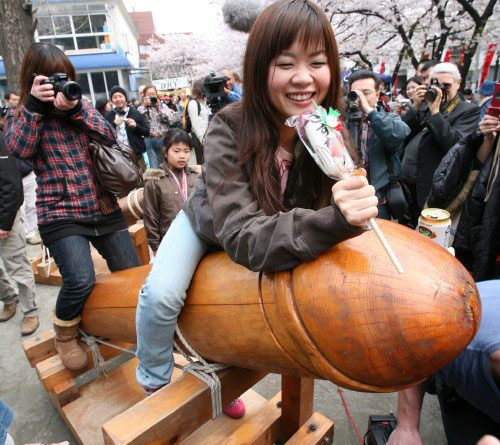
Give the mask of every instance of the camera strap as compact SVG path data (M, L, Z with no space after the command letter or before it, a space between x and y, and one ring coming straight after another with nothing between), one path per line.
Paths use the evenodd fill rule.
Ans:
M456 107L461 100L460 96L457 94L448 104L445 109L443 113L444 116L446 116L450 114Z

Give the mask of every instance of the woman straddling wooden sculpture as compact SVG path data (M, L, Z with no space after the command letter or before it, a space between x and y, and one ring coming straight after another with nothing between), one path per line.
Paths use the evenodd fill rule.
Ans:
M336 244L364 232L369 218L377 216L377 200L374 189L363 176L354 176L334 183L322 173L299 140L295 130L285 125L286 118L312 109L313 101L326 107L340 108L342 97L338 50L330 23L319 7L307 0L279 0L263 11L253 26L248 41L244 62L245 95L242 102L226 107L214 117L204 141L205 163L204 170L184 210L179 213L161 243L150 274L141 290L137 309L138 359L137 380L149 393L169 383L173 368L172 348L176 321L186 298L186 291L199 261L208 250L223 248L233 261L256 271L274 271L288 269L315 258ZM238 399L224 409L227 414L236 418L244 414L244 403Z
M21 70L21 83L22 87L20 105L7 119L6 134L8 148L16 157L32 160L37 179L37 214L40 234L44 243L49 249L61 273L63 284L59 293L53 318L56 348L65 366L71 369L79 369L87 365L87 355L77 341L80 312L95 283L95 275L90 248L90 242L105 259L111 272L138 266L139 262L122 213L114 196L98 188L94 177L89 145L91 139L103 144L111 145L114 141L113 131L110 125L90 103L74 94L75 85L58 83L48 77L70 80L76 79L75 69L63 51L52 45L40 42L32 45L25 54ZM61 72L64 76L52 76Z

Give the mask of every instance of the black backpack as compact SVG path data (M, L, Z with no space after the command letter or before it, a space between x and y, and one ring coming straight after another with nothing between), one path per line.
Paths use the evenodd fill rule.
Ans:
M186 105L185 109L183 110L182 125L183 128L187 133L191 133L192 129L192 124L189 115L188 111L189 103L194 100L197 104L198 110L198 116L199 116L201 112L201 108L200 104L197 100L193 99L190 99Z

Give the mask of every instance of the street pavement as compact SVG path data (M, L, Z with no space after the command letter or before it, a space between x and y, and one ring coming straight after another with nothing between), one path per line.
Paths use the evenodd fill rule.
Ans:
M29 366L21 347L22 341L26 339L21 337L20 330L22 315L18 312L14 318L0 325L1 338L0 359L0 397L13 408L15 415L10 431L16 444L34 443L39 442L45 444L67 440L72 444L76 444L75 439L65 424L37 378L35 370ZM336 386L329 382L317 380L315 387L314 409L334 421L334 444L343 445L354 445L360 443L347 415ZM360 393L347 390L343 390L350 412L362 435L365 434L369 415L382 415L397 411L397 397L395 393L385 394ZM426 395L422 411L421 434L426 445L442 445L446 444L436 396ZM39 307L40 327L37 334L51 328L50 315L55 305L58 291L58 287L37 284L37 302ZM253 388L264 397L272 398L280 389L280 377L271 373ZM36 256L40 250L40 246L28 246L29 257Z

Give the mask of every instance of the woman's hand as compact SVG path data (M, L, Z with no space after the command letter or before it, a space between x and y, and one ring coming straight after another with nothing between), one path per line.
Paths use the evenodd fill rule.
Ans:
M67 111L72 109L78 104L78 100L69 100L65 97L63 93L59 92L58 92L55 98L54 103L54 107L58 109L63 111Z
M138 125L137 124L135 120L131 118L127 118L129 119L126 119L126 124L131 127L134 128Z
M479 125L480 130L483 135L485 139L488 139L492 141L496 138L497 132L500 131L500 118L486 114L481 121Z
M365 176L353 176L339 181L332 187L334 201L349 224L358 227L363 227L367 225L370 218L375 217L378 213L377 204L378 206L378 200L375 194L375 190L373 186L369 185Z
M48 79L47 76L39 75L34 78L30 94L35 97L39 100L45 102L54 102L55 98L54 90L52 84L41 84L44 80Z
M124 122L125 118L122 116L116 113L114 121L115 126L119 126L120 125Z

